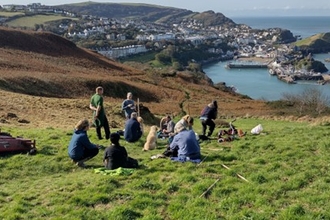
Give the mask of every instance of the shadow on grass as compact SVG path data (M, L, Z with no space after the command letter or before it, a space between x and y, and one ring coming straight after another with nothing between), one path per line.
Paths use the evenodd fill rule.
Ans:
M206 162L230 162L238 159L237 158L236 156L231 154L221 155L216 155L212 154L214 155L203 155L203 159L205 158L204 164Z
M50 146L43 146L42 148L37 150L37 154L41 154L50 156L52 155L56 155L58 153L58 149L56 147Z

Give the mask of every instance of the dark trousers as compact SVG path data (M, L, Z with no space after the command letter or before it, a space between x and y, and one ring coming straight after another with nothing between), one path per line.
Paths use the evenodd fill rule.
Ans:
M215 128L215 124L213 120L211 119L208 119L200 121L202 122L203 131L203 135L206 135L207 126L209 126L209 131L207 135L207 136L211 136Z
M106 116L104 115L103 121L103 125L99 126L98 124L96 127L96 132L99 139L102 139L101 131L101 127L105 128L104 129L105 135L107 140L108 139L110 138L110 130L108 121Z
M83 161L83 162L88 160L94 157L99 153L99 149L95 147L96 148L90 148L92 149L86 148L84 150L83 155L82 157L78 159L79 158L75 158L73 159L72 157L73 161L77 162L82 161Z

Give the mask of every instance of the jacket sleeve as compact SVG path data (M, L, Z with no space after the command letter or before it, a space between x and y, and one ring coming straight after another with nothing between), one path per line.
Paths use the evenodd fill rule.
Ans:
M91 149L96 148L96 145L91 143L87 136L87 135L88 134L82 136L82 143L85 148Z

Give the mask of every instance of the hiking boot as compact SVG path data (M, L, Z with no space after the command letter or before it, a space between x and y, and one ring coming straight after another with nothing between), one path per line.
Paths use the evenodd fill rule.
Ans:
M76 163L76 164L78 167L85 168L85 165L83 161L79 161L77 162Z

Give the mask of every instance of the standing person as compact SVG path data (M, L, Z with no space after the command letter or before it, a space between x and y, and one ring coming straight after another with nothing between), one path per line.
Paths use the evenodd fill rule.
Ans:
M119 142L121 136L117 133L112 133L110 136L110 140L112 144L111 146L106 148L104 155L103 161L106 169L116 169L120 167L125 168L137 168L138 164L137 160L134 159L130 157L129 158L126 150L125 147L121 146Z
M135 142L141 138L142 134L142 132L140 124L137 120L137 113L135 112L134 111L131 115L130 119L126 121L124 133L124 137L127 142Z
M84 162L94 157L98 154L99 150L99 146L91 143L87 135L87 131L88 131L90 126L88 121L89 120L85 119L84 120L80 120L76 125L70 142L68 148L68 154L71 159L75 162L77 166L84 167Z
M131 92L128 92L127 95L127 99L122 102L122 110L124 111L125 115L125 116L127 120L130 119L132 113L136 111L134 100L133 99L132 100L133 96Z
M94 123L96 127L96 132L99 140L103 139L101 133L101 127L105 128L104 129L106 139L109 139L110 135L110 130L108 120L106 116L106 115L103 104L103 88L101 87L97 87L96 89L96 93L91 97L90 104L90 109L94 111L93 112Z
M209 129L207 136L211 136L215 128L215 124L213 120L215 120L217 117L218 108L217 101L215 100L211 103L210 103L202 110L200 119L203 127L203 133L204 137L206 134L207 127L208 125Z
M179 133L175 135L169 147L171 151L177 152L177 155L179 159L184 161L187 160L194 160L199 159L201 158L200 147L198 142L196 138L195 132L192 130L187 130L183 127L179 127L181 128L178 131Z

